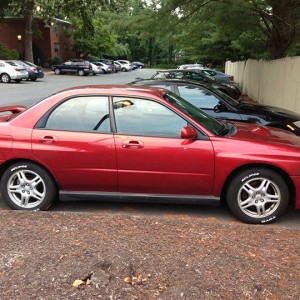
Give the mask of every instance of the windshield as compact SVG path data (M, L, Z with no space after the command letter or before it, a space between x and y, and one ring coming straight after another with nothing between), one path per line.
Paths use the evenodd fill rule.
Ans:
M221 98L225 100L228 103L234 107L237 107L241 105L241 101L237 100L234 99L229 96L218 89L213 87L210 88L210 89Z
M221 122L208 115L205 113L200 109L183 99L174 93L172 92L168 92L163 96L165 100L172 104L195 120L197 122L216 135L221 135L228 131L227 130L226 126Z

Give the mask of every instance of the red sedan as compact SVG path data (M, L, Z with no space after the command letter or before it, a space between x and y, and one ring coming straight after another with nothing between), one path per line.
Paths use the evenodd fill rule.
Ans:
M225 200L236 217L247 223L266 223L272 221L284 212L289 201L295 201L296 208L300 208L300 138L292 134L278 129L249 124L217 121L170 91L146 87L110 86L83 86L62 91L47 98L27 109L20 107L3 108L0 117L0 155L1 195L11 208L23 210L45 210L58 198L62 200L73 200L122 199L138 201L195 203L213 205Z

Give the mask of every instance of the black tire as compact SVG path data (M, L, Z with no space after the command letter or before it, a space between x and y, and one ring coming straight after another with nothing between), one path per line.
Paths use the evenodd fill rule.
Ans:
M103 73L106 74L106 73L105 69L102 69Z
M229 184L226 195L228 205L234 215L241 220L247 223L256 224L264 224L273 221L285 212L289 199L289 190L285 181L281 175L269 169L261 167L262 168L249 168L239 173L233 178Z
M36 81L37 79L37 77L33 78L31 78L31 81Z
M57 188L51 176L41 167L32 163L23 161L12 165L7 169L5 170L1 179L0 186L1 194L4 200L12 209L21 210L46 210L51 206L57 195Z
M16 79L14 80L16 83L20 83L21 81L21 79Z
M55 69L54 70L54 74L56 75L60 75L61 74L61 70L57 68Z
M11 81L11 77L6 73L2 73L0 78L3 83L10 83Z
M127 72L127 69L126 68L122 68L123 73L124 72Z
M78 70L78 75L80 76L84 76L85 74L86 73L82 70Z

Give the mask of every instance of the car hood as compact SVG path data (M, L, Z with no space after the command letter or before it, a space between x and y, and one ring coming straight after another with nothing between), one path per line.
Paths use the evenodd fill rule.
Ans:
M260 144L279 144L283 146L290 146L297 147L300 151L300 138L294 134L290 132L277 128L269 127L253 124L244 123L236 122L229 122L235 125L235 130L233 134L228 138L252 142L256 142Z
M275 116L278 118L286 119L288 118L293 121L299 121L300 119L300 114L298 114L288 110L276 107L257 104L252 103L248 102L242 102L240 108L242 110L246 112L254 112L259 114L260 112L270 116Z

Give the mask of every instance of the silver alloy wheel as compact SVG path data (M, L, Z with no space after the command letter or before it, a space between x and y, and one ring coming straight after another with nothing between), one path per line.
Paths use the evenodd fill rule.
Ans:
M274 213L278 208L280 204L281 200L281 193L279 187L272 181L268 179L261 177L250 179L243 184L239 190L238 195L238 204L243 213L253 218L260 218L267 217Z
M12 174L9 179L7 183L7 191L10 198L15 204L21 208L26 208L28 209L36 207L43 202L46 195L46 186L44 180L36 172L28 170L18 170Z
M7 74L3 74L1 77L1 81L4 83L9 83L11 80L10 76Z

